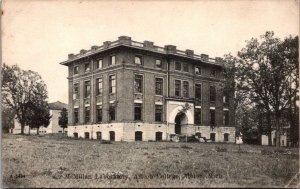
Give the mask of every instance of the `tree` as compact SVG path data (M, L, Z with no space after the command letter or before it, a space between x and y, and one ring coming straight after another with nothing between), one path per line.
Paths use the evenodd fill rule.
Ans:
M2 113L1 117L2 131L8 134L9 130L13 129L14 125L14 120L15 114L13 110L7 107L3 106L2 107Z
M37 112L31 108L33 108L32 104L35 104L35 107L44 106L44 102L47 98L47 93L46 86L39 74L30 70L27 71L20 69L17 65L9 66L4 63L2 71L2 94L3 102L2 100L3 105L8 107L12 109L15 113L17 119L21 125L21 134L24 134L24 129L25 125L29 123L32 124L33 112Z
M296 68L294 64L298 64L298 58L292 60L289 52L298 51L298 47L287 42L283 42L278 38L274 38L274 32L267 32L261 36L261 41L253 38L249 41L247 41L246 47L241 50L238 54L239 58L244 62L240 68L242 71L240 76L244 78L242 81L245 86L251 103L263 107L263 111L266 112L268 127L267 133L269 136L269 144L271 144L271 134L272 124L271 120L273 114L275 119L276 141L276 146L280 146L280 136L281 128L280 121L283 111L287 106L289 101L289 97L292 93L294 95L298 92L298 88L296 85L297 79L292 82L290 78ZM290 87L290 83L293 82L295 86L291 91Z
M46 127L50 124L50 120L52 116L50 114L49 106L47 102L48 101L42 101L37 103L29 102L28 104L30 113L29 115L27 124L29 125L30 129L32 128L36 128L37 130L37 135L39 135L39 128L42 126Z
M63 108L61 112L61 114L59 118L59 123L60 127L64 128L63 129L63 133L64 133L64 129L68 127L68 116L67 109L65 108Z

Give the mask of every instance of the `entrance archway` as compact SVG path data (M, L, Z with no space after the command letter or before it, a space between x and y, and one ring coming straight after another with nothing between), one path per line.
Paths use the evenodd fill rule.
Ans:
M188 123L188 119L185 113L178 113L175 118L175 133L177 134L181 134L181 129L182 125L186 124Z

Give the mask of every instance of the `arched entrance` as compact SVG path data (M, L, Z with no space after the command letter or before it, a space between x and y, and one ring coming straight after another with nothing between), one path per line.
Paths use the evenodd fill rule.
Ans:
M186 124L188 123L188 119L185 113L180 112L180 113L177 114L175 118L175 133L177 134L181 134L181 129L182 125Z

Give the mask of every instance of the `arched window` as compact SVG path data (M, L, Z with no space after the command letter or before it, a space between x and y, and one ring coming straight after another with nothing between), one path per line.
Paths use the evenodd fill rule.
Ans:
M229 141L229 134L228 133L224 133L224 141Z
M114 131L110 131L109 133L110 137L110 141L115 141L115 132Z
M162 141L162 132L156 132L156 141Z
M101 140L102 138L102 133L100 132L96 132L96 136L97 140Z
M213 133L210 133L210 137L211 141L213 141L214 143L215 139L215 135L217 134Z
M74 138L78 138L78 133L76 132L74 133L73 134Z
M143 132L139 131L136 131L135 134L135 141L142 141L142 138Z
M85 135L85 139L89 139L89 132L85 132L84 135Z

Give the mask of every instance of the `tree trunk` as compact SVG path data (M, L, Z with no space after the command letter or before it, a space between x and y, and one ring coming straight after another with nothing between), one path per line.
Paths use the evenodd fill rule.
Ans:
M268 133L268 145L271 146L272 146L272 132L271 119L271 115L269 111L267 113L267 119Z
M39 135L39 126L37 129L37 135Z
M275 114L276 118L275 116L276 130L276 136L275 134L276 138L276 147L280 147L280 121L279 123L280 119L280 114L278 113Z
M63 137L65 135L64 130L65 128L63 126Z
M29 125L28 127L29 127L28 133L30 136L30 131L31 129Z
M24 135L24 130L25 124L23 123L21 123L21 135Z

